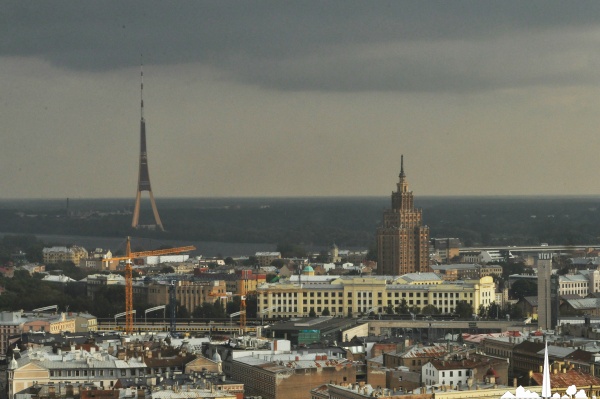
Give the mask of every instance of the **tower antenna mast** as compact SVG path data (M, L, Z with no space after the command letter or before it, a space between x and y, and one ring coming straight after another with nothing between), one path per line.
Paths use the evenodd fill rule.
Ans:
M146 146L146 134L144 114L143 89L143 63L141 63L140 74L141 82L140 89L140 104L141 108L140 131L140 147L139 170L137 190L132 222L132 228L139 228L139 217L140 211L141 193L146 190L149 194L151 204L155 221L155 225L150 227L156 227L163 231L164 229L156 205L151 187L149 174L147 153Z
M140 75L141 79L140 84L141 84L140 89L140 93L141 111L141 119L143 122L144 118L144 111L143 92L143 62L142 57L141 55L140 66Z

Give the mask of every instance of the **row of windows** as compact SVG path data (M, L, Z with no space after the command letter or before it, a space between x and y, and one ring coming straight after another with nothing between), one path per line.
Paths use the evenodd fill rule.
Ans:
M461 295L458 293L433 293L433 298L451 298L460 299ZM407 293L403 292L401 297L404 298L429 298L424 292L421 297L421 293ZM270 303L277 304L296 303L297 299L295 298L290 298L288 299L272 299ZM462 293L462 299L470 298L474 297L473 291L469 293ZM482 291L482 297L491 297L493 293ZM314 304L315 302L312 298L309 303L307 299L303 299L303 304ZM266 305L270 302L267 297L263 295L263 304ZM398 292L395 293L395 298L401 298ZM352 299L347 299L347 303L352 305ZM336 304L335 299L332 299L331 304ZM316 304L322 304L321 300L317 300ZM323 304L328 304L328 300L324 300ZM378 293L378 298L382 297L381 293ZM409 304L413 304L413 300L409 300ZM348 297L352 298L351 293L348 293ZM383 304L380 299L377 304ZM415 304L421 304L418 299ZM387 304L391 304L391 300L388 300ZM437 304L436 300L432 300L434 304ZM424 304L428 303L427 299L425 299ZM309 297L314 297L312 292ZM367 303L366 299L361 302ZM342 300L340 299L339 303L342 304ZM360 298L357 303L361 303ZM371 304L371 299L367 302ZM443 303L440 299L439 304ZM444 303L448 304L447 299ZM452 299L450 302L455 303ZM320 298L320 295L316 296ZM389 298L392 295L388 295Z

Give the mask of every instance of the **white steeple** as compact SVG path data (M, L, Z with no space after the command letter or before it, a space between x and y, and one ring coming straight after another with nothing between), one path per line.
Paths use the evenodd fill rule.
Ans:
M546 340L545 343L544 361L543 370L543 375L542 390L541 394L542 398L546 399L551 398L552 394L551 393L550 372L548 354L548 345Z

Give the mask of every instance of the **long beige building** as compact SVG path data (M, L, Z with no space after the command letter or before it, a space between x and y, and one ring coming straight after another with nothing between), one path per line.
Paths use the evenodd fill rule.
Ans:
M445 281L436 273L411 273L401 276L293 276L289 279L274 283L264 283L257 288L259 315L263 312L266 317L306 317L313 311L319 316L327 308L331 316L351 317L369 313L380 313L390 306L396 308L405 300L408 307L416 307L420 309L428 305L434 305L443 313L452 313L459 302L465 301L477 309L482 305L487 308L495 299L495 284L492 277L487 276L477 280L457 281L451 282Z

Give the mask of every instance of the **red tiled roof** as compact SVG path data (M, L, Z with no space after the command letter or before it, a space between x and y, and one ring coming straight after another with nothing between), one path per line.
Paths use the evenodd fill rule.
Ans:
M570 370L565 373L558 372L557 374L552 373L550 374L551 386L553 388L566 388L572 385L581 386L595 385L594 386L600 385L600 378L584 373L578 370ZM543 374L534 372L532 376L533 381L539 385L542 385L543 379Z

